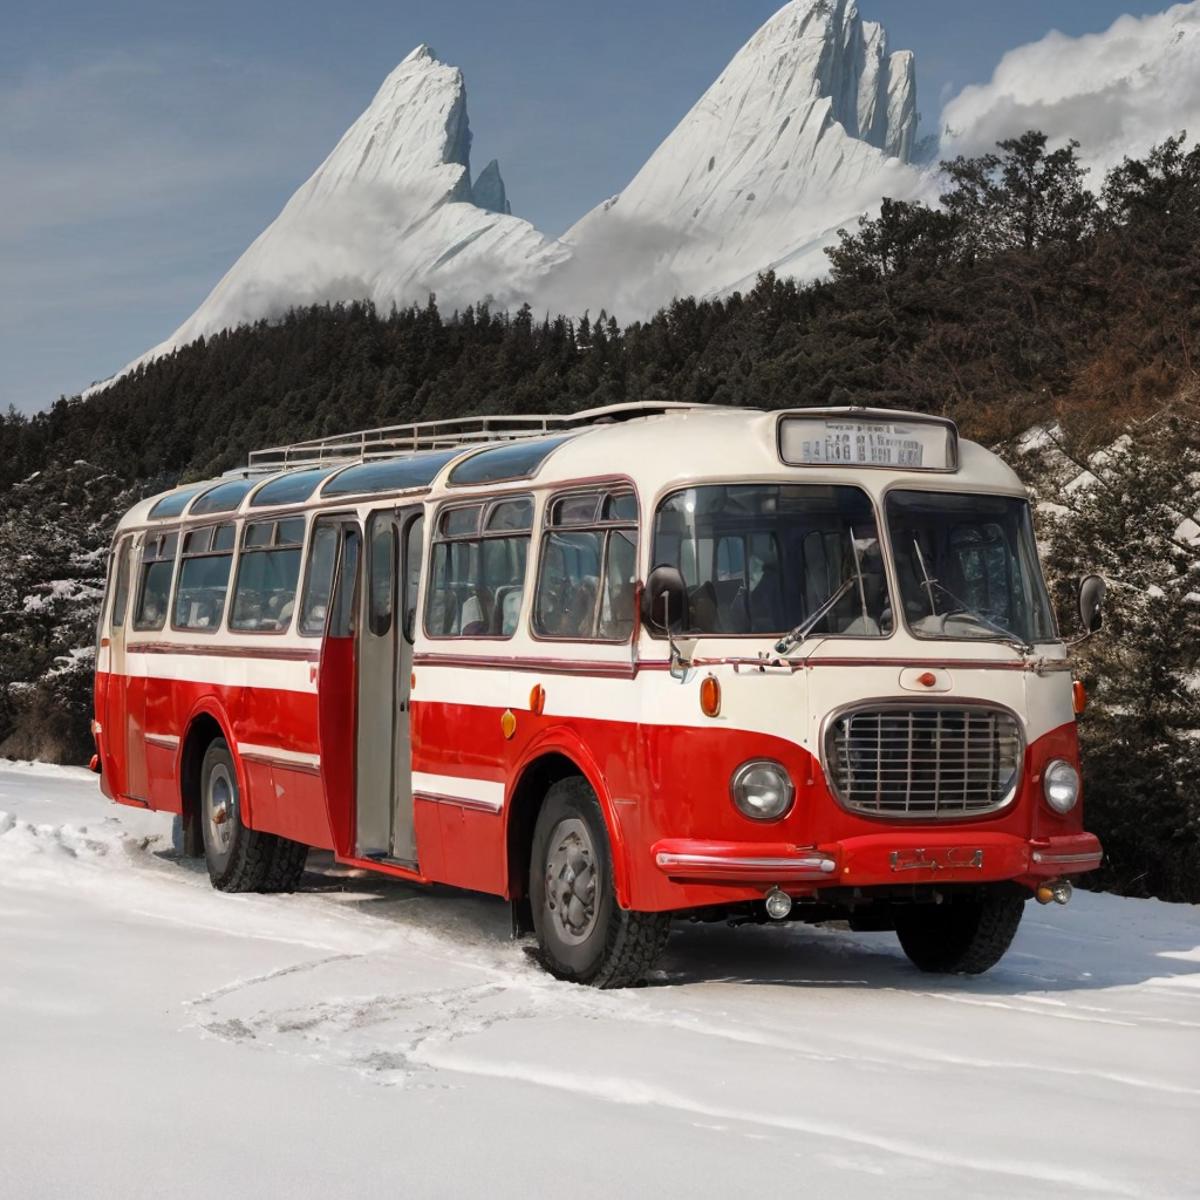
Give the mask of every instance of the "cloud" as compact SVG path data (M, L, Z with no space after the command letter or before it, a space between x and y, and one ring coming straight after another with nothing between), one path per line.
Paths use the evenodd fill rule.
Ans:
M966 88L944 106L942 117L942 155L979 153L992 149L997 141L1036 127L1059 143L1073 137L1081 143L1081 158L1100 172L1184 129L1200 135L1200 0L1145 17L1122 16L1107 31L1075 38L1057 32L1005 54L988 83Z

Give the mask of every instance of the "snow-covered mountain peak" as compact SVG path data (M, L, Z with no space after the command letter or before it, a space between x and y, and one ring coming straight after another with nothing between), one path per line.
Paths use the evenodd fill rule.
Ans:
M915 187L915 173L906 168L916 126L915 70L911 53L891 54L883 28L862 21L854 0L791 0L756 32L621 194L593 210L563 237L576 253L565 295L590 294L592 308L604 304L627 317L644 315L675 295L714 294L750 284L766 268L802 274L824 269L822 250L838 226L848 224L885 194L904 196Z
M831 101L830 114L848 134L893 156L908 160L916 124L914 56L908 50L890 54L886 31L878 23L862 21L855 0L791 0L750 39L709 92L724 88L742 89L749 83L768 83L780 108L824 96Z

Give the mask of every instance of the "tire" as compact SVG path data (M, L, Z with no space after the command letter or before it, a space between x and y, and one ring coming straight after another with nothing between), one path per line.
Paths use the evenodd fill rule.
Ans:
M974 975L984 973L1000 961L1012 943L1021 920L1027 898L1013 888L989 891L983 898L952 900L941 905L920 905L896 907L896 931L903 950L912 963L924 972Z
M239 789L235 764L227 742L219 737L208 746L201 764L200 817L205 855L211 882L217 890L234 893L245 892L273 893L294 891L303 875L308 851L308 846L278 836L248 829L242 821Z
M548 791L535 826L530 867L530 897L533 919L544 965L556 978L600 988L619 988L639 983L661 955L669 933L670 919L667 914L634 913L619 907L613 884L611 850L600 806L588 782L577 776L557 781Z

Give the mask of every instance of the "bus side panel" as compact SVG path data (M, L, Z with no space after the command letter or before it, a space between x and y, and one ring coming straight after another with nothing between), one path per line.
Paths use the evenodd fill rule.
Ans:
M254 789L253 811L254 828L276 834L318 849L333 850L333 844L319 774L273 764L260 776L256 776L252 785Z
M452 886L502 896L507 888L502 815L461 808L443 803L433 803L417 797L414 806L414 816L421 873L427 877Z

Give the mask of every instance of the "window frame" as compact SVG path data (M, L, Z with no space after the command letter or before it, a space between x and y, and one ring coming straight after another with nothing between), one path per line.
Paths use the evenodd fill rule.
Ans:
M232 594L235 569L239 555L240 532L236 521L221 520L189 527L180 531L176 562L170 601L170 627L173 632L212 635L224 630L230 611L230 598ZM227 579L220 620L214 626L201 626L181 625L176 623L177 607L185 560L226 557L230 560L229 575ZM217 551L210 548L217 531L226 527L233 529L233 543L231 549ZM188 553L184 548L189 538L206 531L211 531L208 550Z
M308 525L306 535L297 594L298 598L295 631L298 636L308 638L324 638L328 626L329 614L333 599L333 592L337 579L340 550L340 531L347 522L357 523L361 531L362 523L357 512L352 509L343 511L327 512L317 511ZM335 547L333 570L330 581L331 588L326 607L326 616L319 631L311 632L305 630L302 622L304 602L309 588L314 560L315 541L318 529L326 522L339 534Z
M835 482L822 479L805 479L771 477L759 478L736 477L693 480L683 484L671 486L656 497L652 513L647 519L648 547L651 556L649 570L660 564L654 558L658 514L666 502L683 493L710 487L745 487L850 488L858 491L866 498L875 522L876 536L879 541L884 567L884 577L893 609L891 627L888 632L876 634L809 634L811 639L881 643L893 641L903 625L895 616L895 597L899 594L891 552L890 533L885 522L884 507L887 491L877 498L862 482ZM683 636L689 640L772 641L781 635L755 632L741 634L740 633L671 634L676 638ZM640 626L655 642L668 642L668 634L642 622Z
M236 570L231 588L232 603L228 604L225 626L229 633L250 636L288 636L299 629L299 604L301 597L301 587L305 576L308 542L314 522L307 511L295 512L279 512L256 517L245 515L237 534ZM233 624L233 616L240 584L242 569L247 556L297 548L300 553L293 599L293 610L287 626L276 629L249 628ZM268 545L247 547L245 543L251 526L274 524L271 541ZM279 525L296 520L304 522L304 529L299 542L279 544Z
M181 541L181 528L176 526L172 528L160 528L146 531L143 535L141 545L138 549L135 601L129 619L128 630L138 633L163 632L166 628L170 607L173 602L175 577L178 571L179 556ZM145 585L148 575L146 569L146 548L152 540L158 543L173 536L176 540L171 560L171 574L167 589L167 600L161 620L156 624L148 624L141 621L140 616L145 595ZM169 561L156 556L151 562L155 563Z
M956 497L967 495L1021 501L1026 505L1029 514L1032 549L1031 570L1035 570L1046 601L1051 633L1048 637L1032 640L1032 646L1064 645L1057 612L1041 560L1034 519L1033 504L1028 495L997 489L964 485L959 481L959 486L952 487L939 480L942 486L918 486L908 479L889 484L880 495L878 505L885 522L888 551L888 567L890 572L894 571L893 533L890 520L889 501L894 493L926 493ZM899 579L893 584L904 629L907 635L917 641L927 643L950 643L986 645L995 640L983 637L961 638L917 633L912 627L899 590Z
M638 491L630 481L622 480L566 488L547 495L544 503L529 621L529 634L534 641L543 643L617 646L632 645L637 636L640 624L637 597L637 568L641 549L642 511ZM538 601L549 539L553 534L598 533L603 535L597 578L597 593L592 625L593 635L589 637L573 637L540 632L538 625ZM613 533L628 534L632 530L635 568L633 623L628 637L606 638L598 636L603 594L606 583ZM595 516L588 522L558 524L553 521L554 510L561 502L592 495L597 495ZM632 518L605 518L601 515L608 499L632 494L637 514Z
M107 603L106 622L102 620L101 625L102 630L106 627L109 635L118 630L124 631L129 627L130 619L131 576L134 539L131 535L121 535L116 541L112 555L111 592ZM122 601L119 619L117 613L117 599ZM125 593L122 597L122 567L124 576L123 589Z
M482 641L511 642L522 629L521 619L528 599L529 578L537 513L536 495L528 490L503 493L447 500L435 508L426 536L427 540L422 565L426 575L423 588L419 588L420 604L420 627L425 638L431 641L444 642ZM433 593L436 580L436 553L439 545L469 544L504 540L515 541L525 537L528 542L521 585L521 612L512 632L508 634L436 634L429 630L429 617L433 607ZM487 529L492 512L498 505L527 499L531 504L529 529L521 530L506 529L492 530ZM474 531L469 534L445 535L442 530L444 519L449 512L479 507L480 513Z

